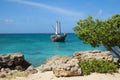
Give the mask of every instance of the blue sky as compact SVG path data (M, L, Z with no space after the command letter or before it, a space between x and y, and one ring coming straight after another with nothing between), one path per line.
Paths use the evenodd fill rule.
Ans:
M76 22L89 16L90 15L96 18L98 18L104 20L110 17L115 14L120 14L120 0L0 0L0 33L53 33L54 31L52 27L53 24L55 26L57 20L61 22L62 30L62 32L70 33L74 31L72 29L76 24Z

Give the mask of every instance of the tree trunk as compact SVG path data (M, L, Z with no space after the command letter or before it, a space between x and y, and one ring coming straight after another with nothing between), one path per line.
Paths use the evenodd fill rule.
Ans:
M120 50L116 50L119 52L117 52L110 46L105 46L107 50L112 51L120 60Z

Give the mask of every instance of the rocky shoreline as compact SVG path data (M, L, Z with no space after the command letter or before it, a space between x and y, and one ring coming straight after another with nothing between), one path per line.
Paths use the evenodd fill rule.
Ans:
M17 72L24 72L28 74L28 75L30 74L34 74L40 72L38 73L43 73L48 71L52 71L55 76L58 77L68 77L77 76L81 76L82 71L81 70L81 69L78 64L80 62L84 60L84 59L91 60L95 59L99 60L99 59L101 60L113 62L119 65L119 59L117 58L113 58L109 51L105 51L96 50L92 51L87 51L75 52L71 57L67 56L54 56L51 58L46 60L46 62L40 66L35 68L30 65L32 64L24 59L24 55L20 53L10 54L4 55L0 55L0 78L3 78L7 76L7 75L11 75Z
M103 51L96 50L92 51L86 51L76 52L73 54L74 55L70 57L66 56L55 56L47 60L46 59L46 63L40 66L39 69L41 72L52 71L54 72L52 73L54 73L56 77L67 77L76 76L80 76L82 72L81 73L81 69L78 64L78 63L86 59L88 60L92 60L94 59L108 61L113 62L117 64L118 64L119 59L117 58L113 58L109 51Z
M2 55L1 53L0 58L0 78L3 78L7 76L7 75L11 75L18 72L28 72L28 74L31 69L31 71L35 69L31 67L31 63L25 60L24 55L21 53L9 53L11 54L6 54Z

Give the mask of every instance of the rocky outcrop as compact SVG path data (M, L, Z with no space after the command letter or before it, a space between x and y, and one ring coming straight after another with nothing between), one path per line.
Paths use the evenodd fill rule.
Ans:
M8 68L1 68L0 73L0 78L3 78L7 76L7 75L11 75L20 71L16 70L12 70Z
M109 61L116 62L118 61L118 58L113 58L113 57L109 51L105 51L96 50L92 51L86 51L76 52L74 53L72 58L78 59L80 61L87 59L87 60L96 59L100 59L105 61Z
M31 64L32 63L30 63L24 59L24 55L20 53L16 53L12 54L8 54L0 55L0 69L3 68L9 68L13 70L15 69L24 70L28 68Z
M56 56L52 57L52 58L47 60L46 63L40 66L39 69L41 72L49 71L53 71L53 73L54 73L56 77L64 77L73 76L77 76L81 75L81 69L79 67L78 62L80 62L76 59L72 59L71 57L61 56Z
M55 56L49 59L47 59L46 63L42 65L38 68L41 72L49 71L53 71L53 73L54 73L56 77L63 77L76 76L80 76L82 74L81 69L78 64L80 62L83 60L88 59L86 60L99 59L106 61L109 61L117 63L119 59L117 58L113 58L109 51L105 51L95 50L93 51L86 51L78 52L74 53L72 57L62 56Z
M24 55L20 53L14 53L12 54L8 54L0 55L0 78L6 77L7 75L11 75L17 72L25 71L25 70L32 64L24 59Z
M31 66L27 68L26 71L28 74L34 74L38 72L38 70L32 66Z
M38 68L41 72L50 71L52 71L54 68L59 66L59 65L67 63L67 60L68 62L71 58L72 57L64 56L55 56L51 58L46 60L46 63L42 65L39 67Z
M56 77L63 77L76 76L80 76L81 74L81 69L78 64L79 61L76 59L72 59L67 62L68 63L62 64L58 66L53 69L53 73L54 73Z

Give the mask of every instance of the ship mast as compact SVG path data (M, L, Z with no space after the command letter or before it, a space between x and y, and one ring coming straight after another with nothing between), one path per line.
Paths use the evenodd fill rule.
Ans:
M57 20L56 23L56 30L55 34L58 35L58 31L59 25Z
M59 21L59 31L61 35L61 23Z

